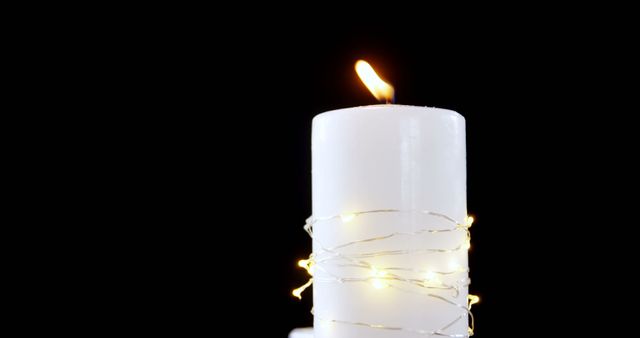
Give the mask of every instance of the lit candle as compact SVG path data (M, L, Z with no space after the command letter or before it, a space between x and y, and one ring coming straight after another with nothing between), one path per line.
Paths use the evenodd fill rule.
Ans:
M453 110L387 104L336 110L323 113L314 118L312 138L312 216L313 249L314 333L316 338L365 338L414 337L418 334L437 334L452 337L468 336L467 298L468 282L467 256L468 240L466 201L465 119ZM388 102L392 101L393 88L380 80L368 65L360 63L355 68L377 98Z

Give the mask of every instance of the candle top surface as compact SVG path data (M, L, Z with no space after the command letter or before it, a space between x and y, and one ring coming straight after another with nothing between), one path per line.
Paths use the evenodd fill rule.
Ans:
M319 114L314 117L314 121L327 118L353 114L360 114L365 115L369 114L382 113L391 115L396 114L399 116L404 115L419 115L436 114L441 115L444 117L449 117L464 120L464 117L455 111L446 109L431 107L391 104L379 104L375 105L362 106L338 109L329 111Z

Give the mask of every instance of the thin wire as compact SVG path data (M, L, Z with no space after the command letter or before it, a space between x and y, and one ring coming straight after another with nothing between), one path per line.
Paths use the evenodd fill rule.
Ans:
M316 269L321 270L330 277L313 278L300 288L294 290L294 295L298 296L313 282L317 283L334 282L342 283L359 282L386 281L389 287L405 292L425 295L439 300L464 310L461 316L437 330L430 330L398 327L317 317L318 320L341 324L352 325L384 330L403 331L432 336L440 336L452 338L461 338L473 335L474 323L474 317L470 310L472 305L478 301L477 296L468 295L466 305L461 305L442 296L431 293L429 290L452 290L454 299L458 297L461 287L467 287L470 283L470 279L466 277L459 279L453 284L448 284L421 279L404 277L398 274L387 271L395 271L421 273L430 273L442 275L452 275L458 273L468 273L468 269L455 269L451 271L429 271L409 268L395 267L375 268L372 264L361 259L384 256L437 253L451 253L469 248L470 238L469 228L473 219L469 216L464 224L442 213L422 210L377 209L344 214L321 217L309 217L306 221L304 229L317 244L318 253L311 253L308 260L302 265L312 276ZM419 213L436 217L443 219L452 224L450 228L436 229L422 228L413 232L394 232L386 235L351 241L328 248L313 236L313 228L315 224L342 218L344 224L357 216L380 213ZM433 234L456 231L465 231L465 242L453 248L447 249L435 249L393 250L348 254L337 251L355 245L385 240L399 236L415 236L425 234ZM341 277L328 271L324 265L335 260L345 260L347 264L334 264L333 266L342 268L346 267L366 269L376 271L384 271L384 274L364 277ZM471 318L467 334L447 334L443 332L466 316ZM398 282L420 288L427 289L427 292L405 289L390 282Z
M411 210L389 209L374 209L376 210L371 210L348 213L347 215L351 215L358 216L366 214L379 213L420 213L437 217L444 219L458 226L463 226L462 223L457 222L456 220L444 214L436 212L425 210ZM340 214L336 215L319 217L310 216L306 221L304 228L308 233L312 234L312 228L315 223L337 219L345 216L345 214Z

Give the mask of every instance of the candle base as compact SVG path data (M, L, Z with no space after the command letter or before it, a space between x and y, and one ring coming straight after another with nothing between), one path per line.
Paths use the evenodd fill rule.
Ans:
M314 336L313 332L313 328L297 328L293 330L292 330L289 335L288 337L291 338L313 338Z

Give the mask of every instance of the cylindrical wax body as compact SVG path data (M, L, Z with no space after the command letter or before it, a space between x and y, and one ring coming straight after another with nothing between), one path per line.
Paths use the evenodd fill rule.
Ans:
M313 230L313 250L318 262L314 270L314 338L346 338L361 337L376 338L415 337L417 332L428 332L438 330L445 334L467 334L466 300L467 294L467 250L460 247L466 238L465 230L446 232L436 231L456 227L453 223L428 212L444 215L462 224L466 217L466 170L465 119L456 112L442 109L399 105L376 105L331 111L316 116L313 121L312 148L312 198L314 223ZM375 210L394 210L389 212L361 213ZM390 235L387 239L361 241Z

